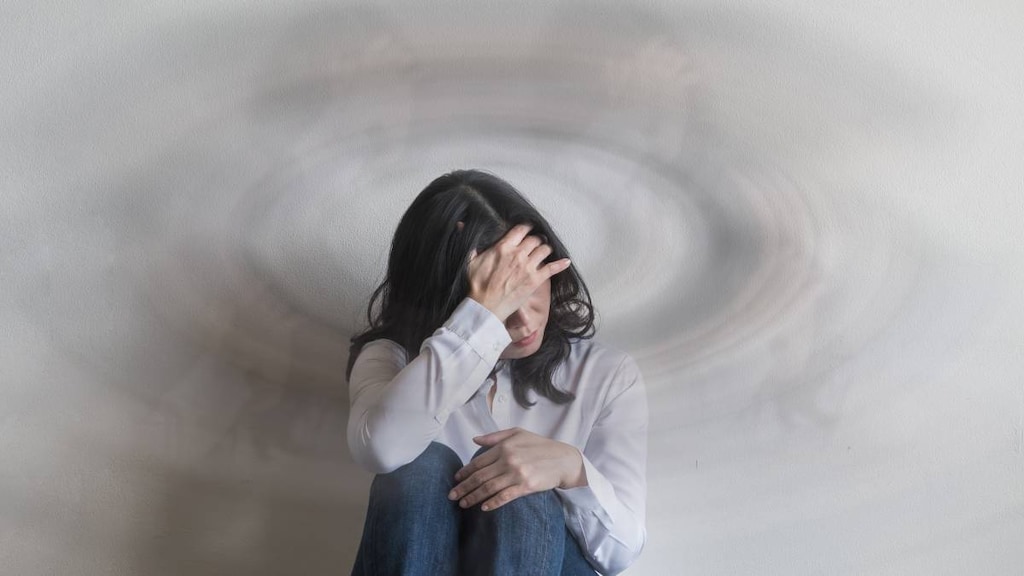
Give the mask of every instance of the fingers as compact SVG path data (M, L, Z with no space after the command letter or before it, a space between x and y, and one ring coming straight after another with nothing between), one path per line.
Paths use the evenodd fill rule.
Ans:
M464 509L481 504L481 511L491 511L523 496L560 486L562 474L565 446L560 443L518 428L512 428L473 438L477 444L494 444L492 448L476 457L456 474L457 484L448 495L449 500L458 500L460 507ZM577 449L569 447L570 451L582 458Z
M539 247L543 245L541 239L535 235L527 235L516 248L516 250L528 256Z
M491 446L521 431L521 428L516 427L506 429L479 436L473 438L474 442L483 446Z
M503 468L495 465L499 458L497 451L489 450L475 458L468 464L456 473L455 480L460 482L448 494L449 500L456 500L461 498L460 505L465 508L493 494L492 492L478 494L469 500L465 499L490 481L501 474Z
M539 286L552 276L571 266L568 258L544 265L554 252L545 235L540 233L532 234L533 224L517 224L511 228L499 242L482 251L471 250L468 260L468 269L470 288L468 296L487 308L500 320L504 321L521 306Z
M511 473L497 474L496 475L480 482L475 489L458 492L464 494L459 501L460 508L468 508L486 500L494 496L504 490L519 483L516 479L515 475ZM494 466L485 469L477 473L478 474L489 472L494 472Z
M516 251L521 251L530 256L539 247L547 245L548 240L545 234L530 234L533 228L531 224L519 224L510 229L503 238L501 242L510 248Z
M569 258L564 258L545 265L541 270L546 279L567 269L571 266L571 262Z
M532 493L528 488L521 484L516 484L505 488L481 505L482 511L491 511L518 498Z
M528 224L517 224L510 229L505 235L503 240L513 246L519 245L527 236L532 228L532 225Z
M478 488L467 494L459 502L459 506L464 509L471 507L482 501L481 510L491 511L518 498L536 492L525 479L518 477L512 473L506 473L490 479L480 484Z
M474 458L460 470L456 472L454 477L456 481L461 481L465 480L479 470L494 463L498 458L497 452L492 450L488 450Z
M529 254L529 260L533 265L535 269L539 269L545 258L546 258L552 253L553 249L549 244L541 244Z
M548 256L553 249L549 246L547 236L543 234L531 234L532 224L518 224L511 228L496 246L504 246L506 251L525 254L528 260L538 263ZM475 257L471 254L470 261Z

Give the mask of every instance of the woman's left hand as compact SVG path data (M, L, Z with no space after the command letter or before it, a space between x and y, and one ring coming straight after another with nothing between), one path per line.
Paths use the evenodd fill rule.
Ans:
M486 452L477 456L455 474L455 479L458 483L448 495L450 500L460 500L460 507L467 508L483 501L482 511L493 510L519 497L555 488L569 488L587 485L581 452L573 446L517 428L512 428L473 438L477 444L490 447Z

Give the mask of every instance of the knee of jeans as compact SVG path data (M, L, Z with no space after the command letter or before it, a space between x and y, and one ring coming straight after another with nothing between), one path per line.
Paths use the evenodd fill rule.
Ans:
M562 508L560 500L553 490L548 490L540 492L532 493L518 498L504 505L501 508L512 506L508 512L514 512L519 509L528 509L532 515L540 510L562 518ZM490 447L485 446L477 450L473 457L473 459L487 451Z
M556 524L564 520L563 509L560 500L552 489L524 495L503 505L494 511L504 510L504 514L524 514L532 518L547 517Z
M386 475L404 476L410 475L423 479L433 477L448 479L453 478L455 472L463 466L461 460L454 450L447 446L438 442L431 442L423 452L412 461Z

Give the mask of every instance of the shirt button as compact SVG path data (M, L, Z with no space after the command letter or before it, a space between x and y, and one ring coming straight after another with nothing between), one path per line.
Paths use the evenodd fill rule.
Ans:
M505 399L505 396L503 395L499 395L497 398L499 403L504 403Z

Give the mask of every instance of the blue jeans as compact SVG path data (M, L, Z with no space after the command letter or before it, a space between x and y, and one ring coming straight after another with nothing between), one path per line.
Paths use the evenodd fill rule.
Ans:
M422 575L426 576L471 575L505 576L538 575L593 576L596 572L587 562L578 544L566 527L560 500L552 490L526 495L489 512L481 512L479 504L464 510L446 496L455 484L454 475L463 465L457 454L447 446L433 441L418 458L390 473L377 475L373 480L363 533L352 576Z

